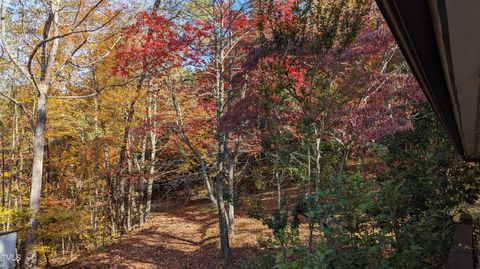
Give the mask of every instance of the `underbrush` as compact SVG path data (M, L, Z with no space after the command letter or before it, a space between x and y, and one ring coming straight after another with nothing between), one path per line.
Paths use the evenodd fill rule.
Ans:
M251 257L245 261L244 265L243 263L242 269L270 269L275 267L276 261L275 256L275 252L271 250L266 250L268 251L264 251L258 255Z

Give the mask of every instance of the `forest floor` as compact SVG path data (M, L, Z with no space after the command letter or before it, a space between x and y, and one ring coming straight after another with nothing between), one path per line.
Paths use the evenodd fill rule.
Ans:
M88 268L173 268L185 268L204 269L222 268L222 262L219 251L218 226L216 211L210 202L205 200L184 202L177 200L157 200L155 207L155 211L151 219L142 227L132 231L115 242L100 248L89 254L78 257L70 263L57 268L67 269ZM240 268L249 257L257 255L268 245L267 240L271 237L271 233L261 221L247 217L247 207L240 207L236 213L235 231L230 240L230 245L232 249L234 264L232 268ZM271 208L276 202L276 192L266 192L256 196L263 200L267 208ZM285 190L292 196L296 196L298 192L295 188Z

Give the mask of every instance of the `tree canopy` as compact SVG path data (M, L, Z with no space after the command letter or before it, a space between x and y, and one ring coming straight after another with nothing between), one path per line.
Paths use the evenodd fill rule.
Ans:
M240 265L246 268L444 268L453 233L453 225L460 212L471 212L478 198L478 165L460 160L433 114L375 4L367 0L283 0L275 1L241 0L129 1L1 0L0 107L0 153L1 189L0 224L4 230L21 229L18 242L23 268L66 264L74 257L125 236L137 227L142 227L161 213L157 207L167 200L205 202L209 218L217 223L218 249L224 266ZM254 221L271 232L266 247L258 247L253 256L237 258L236 249L231 247L245 231L238 216ZM182 228L185 222L171 223ZM185 268L179 258L177 267Z

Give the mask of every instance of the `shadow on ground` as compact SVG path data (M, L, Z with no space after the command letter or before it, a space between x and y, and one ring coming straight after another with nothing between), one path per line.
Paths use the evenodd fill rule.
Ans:
M208 201L200 203L193 203L185 205L181 203L167 202L162 201L156 209L154 215L145 226L129 233L117 242L97 249L95 254L81 256L69 264L57 268L67 269L86 268L169 268L187 268L204 269L222 268L222 261L219 255L218 234L218 226L215 213L212 206ZM240 268L242 263L249 257L258 253L261 249L259 242L268 238L269 232L260 222L239 214L236 223L236 230L231 239L231 244L234 262L233 268Z

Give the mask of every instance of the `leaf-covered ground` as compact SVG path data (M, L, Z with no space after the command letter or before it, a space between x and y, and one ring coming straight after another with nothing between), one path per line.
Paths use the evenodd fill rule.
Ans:
M218 225L214 208L208 201L193 201L185 204L180 201L162 201L158 202L153 216L146 225L127 234L117 242L98 249L95 254L86 255L79 257L71 263L58 268L68 269L85 268L186 268L204 269L222 268L222 261L219 256ZM233 268L240 268L247 258L257 254L265 247L265 243L270 236L270 232L260 221L247 217L245 205L237 210L235 233L232 237L230 243L232 248L234 263ZM274 192L262 193L262 199L269 208L275 203Z

